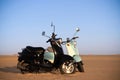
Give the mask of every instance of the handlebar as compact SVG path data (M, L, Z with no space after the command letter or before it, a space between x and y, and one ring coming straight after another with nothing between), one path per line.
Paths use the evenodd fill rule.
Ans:
M47 42L46 40L47 43L51 41L55 41L56 39L57 33L56 35L53 31L52 35L48 40Z
M77 36L75 37L74 37L71 39L64 41L62 41L62 44L69 42L78 38L80 37Z
M61 39L62 38L55 38L57 39L50 38L47 42L46 40L47 43L51 41L57 41Z

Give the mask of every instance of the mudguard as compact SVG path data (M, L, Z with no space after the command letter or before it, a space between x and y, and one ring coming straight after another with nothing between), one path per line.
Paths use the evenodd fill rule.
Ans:
M74 60L73 57L72 57L68 55L62 55L62 60Z
M68 55L62 55L59 65L61 65L64 61L69 60L74 60L74 58Z

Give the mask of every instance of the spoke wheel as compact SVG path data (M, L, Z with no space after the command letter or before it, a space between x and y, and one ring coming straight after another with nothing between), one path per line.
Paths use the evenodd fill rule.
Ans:
M75 65L72 60L68 60L64 62L63 62L60 67L60 72L63 74L70 74L75 72Z

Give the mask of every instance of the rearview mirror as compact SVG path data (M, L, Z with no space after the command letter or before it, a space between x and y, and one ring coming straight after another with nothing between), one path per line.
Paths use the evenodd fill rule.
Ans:
M45 36L45 31L43 31L42 34L42 36Z
M79 32L80 30L78 26L76 29L76 32Z

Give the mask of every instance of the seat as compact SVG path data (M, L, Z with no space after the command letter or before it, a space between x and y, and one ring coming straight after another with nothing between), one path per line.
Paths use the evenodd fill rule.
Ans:
M45 51L46 50L42 47L38 47L26 46L26 50L27 49L32 52L40 52L40 53Z

